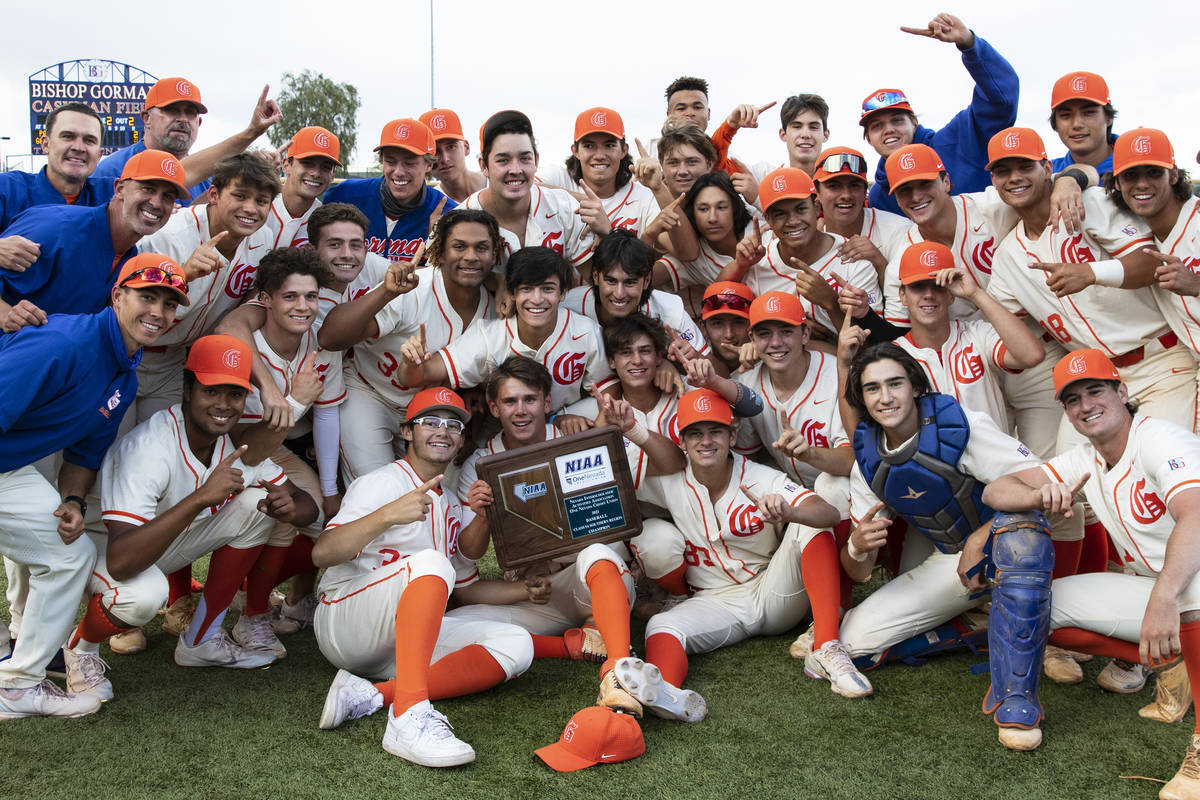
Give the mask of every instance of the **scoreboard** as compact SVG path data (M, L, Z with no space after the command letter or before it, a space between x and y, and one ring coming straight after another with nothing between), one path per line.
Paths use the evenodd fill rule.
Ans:
M145 95L156 80L154 76L138 68L114 61L93 59L63 62L41 70L29 77L31 153L44 156L45 123L50 112L59 105L71 102L83 103L96 110L104 124L101 152L105 155L140 141L143 135L142 111Z

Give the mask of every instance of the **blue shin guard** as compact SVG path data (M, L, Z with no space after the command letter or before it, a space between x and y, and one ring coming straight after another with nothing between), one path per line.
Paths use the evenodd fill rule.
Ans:
M1039 726L1043 712L1037 692L1042 660L1049 631L1051 586L1054 552L1047 521L1040 512L996 513L992 526L991 559L996 575L989 621L989 644L991 685L983 703L983 712L993 714L998 726L1030 729Z

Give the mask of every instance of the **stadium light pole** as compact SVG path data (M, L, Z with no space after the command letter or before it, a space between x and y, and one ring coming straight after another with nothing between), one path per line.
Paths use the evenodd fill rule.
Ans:
M429 26L430 62L430 108L436 107L434 96L434 0L429 0L429 8L430 22Z

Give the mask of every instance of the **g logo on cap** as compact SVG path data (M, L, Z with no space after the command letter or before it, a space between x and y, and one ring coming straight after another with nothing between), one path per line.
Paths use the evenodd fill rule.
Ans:
M1131 151L1139 155L1145 155L1151 153L1151 137L1143 135L1135 138L1131 147Z
M775 177L772 183L772 190L778 192L783 192L786 188L786 180L784 176L780 175Z
M314 145L323 149L328 149L331 143L328 135L323 132L319 132L314 137Z
M439 403L453 404L453 396L448 389L442 388L437 395L437 399Z
M237 349L231 348L226 350L221 359L223 364L230 369L239 369L241 353Z
M170 260L165 260L159 264L158 268L165 272L169 274L174 272L177 268Z
M1002 140L1002 146L1007 150L1016 150L1020 145L1020 136L1014 131L1005 135Z
M1073 357L1068 363L1068 372L1071 374L1080 374L1086 369L1086 361L1083 355L1081 354Z
M446 119L444 115L439 114L434 116L430 120L429 127L434 130L439 131L445 130L447 127Z
M164 174L175 178L177 173L176 168L176 163L174 159L168 157L163 159L161 163L161 169Z
M780 298L776 296L772 296L767 299L764 305L765 311L769 313L778 313L782 311Z
M876 94L874 99L878 103L883 103L887 102L888 95L885 91L881 91Z
M176 85L176 90L180 95L190 97L192 94L192 88L190 83L185 80L180 80Z
M406 140L409 138L410 128L409 124L399 124L395 130L395 138L398 140Z
M903 153L898 161L898 164L901 169L906 171L914 169L916 165L915 163L915 159L912 153Z
M572 720L568 724L564 730L562 736L562 741L567 742L571 742L578 727L577 723Z
M607 116L605 112L595 112L591 119L592 124L599 126L607 126Z
M1083 92L1087 90L1087 80L1085 76L1081 75L1078 75L1073 78L1070 84L1071 89L1076 92Z
M922 266L932 269L936 266L937 260L936 253L932 250L927 250L920 255L919 262Z
M704 395L696 399L694 406L695 411L701 413L708 413L711 409L711 399L708 395Z

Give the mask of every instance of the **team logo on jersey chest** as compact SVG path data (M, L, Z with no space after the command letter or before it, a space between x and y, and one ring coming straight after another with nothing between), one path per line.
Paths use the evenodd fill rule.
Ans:
M111 418L110 415L120 404L121 400L121 393L119 389L114 391L114 394L106 401L104 406L99 409L100 413L107 419Z
M1142 478L1133 484L1130 494L1130 507L1135 520L1144 525L1149 525L1162 517L1166 510L1165 504L1156 493L1146 491L1146 479Z
M251 264L237 263L233 268L225 287L225 292L230 298L239 299L248 292L253 282L257 267Z
M1060 247L1060 255L1062 263L1091 263L1096 261L1096 257L1089 247L1083 244L1082 235L1076 235L1064 241Z
M828 448L829 444L828 437L821 431L826 427L826 423L820 422L810 419L806 419L802 424L800 429L810 446Z
M561 385L571 385L579 381L583 376L585 368L585 353L580 352L564 353L555 360L551 372L556 382Z
M975 245L972 251L972 259L977 269L986 274L991 274L995 245L995 240L993 236L986 240Z
M956 353L952 361L952 367L956 382L963 384L970 384L980 379L984 373L984 366L981 357L974 351L974 344L969 344L966 348Z
M561 240L562 236L562 231L546 232L540 246L546 247L561 255L565 254L565 247Z
M765 523L756 506L750 506L742 504L731 509L728 519L728 529L734 536L747 537L755 535L764 529Z

